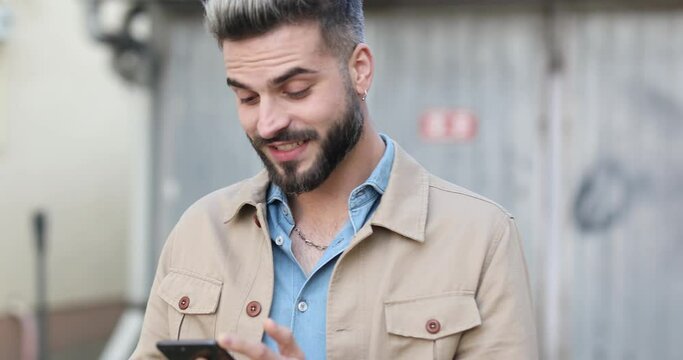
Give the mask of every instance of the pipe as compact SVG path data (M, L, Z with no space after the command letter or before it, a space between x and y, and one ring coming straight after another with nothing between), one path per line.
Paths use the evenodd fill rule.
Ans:
M542 294L543 305L542 320L540 327L542 338L541 358L554 359L562 358L562 295L562 273L563 267L562 244L562 220L564 216L562 198L563 182L563 117L564 113L563 102L564 71L563 66L563 55L561 49L557 4L557 0L548 0L545 15L545 41L548 61L545 85L546 94L545 110L547 125L547 129L545 141L547 152L545 159L545 178L547 182L544 188L544 204L545 222L544 236L546 240L545 253L544 286Z
M47 279L46 239L47 217L44 212L39 210L34 213L33 220L33 225L36 244L36 303L37 317L38 339L38 359L43 360L47 360L49 347L48 333L47 304Z

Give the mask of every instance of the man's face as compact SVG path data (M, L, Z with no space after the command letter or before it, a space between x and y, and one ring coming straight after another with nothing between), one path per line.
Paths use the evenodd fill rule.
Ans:
M338 59L324 48L318 24L312 22L299 25L284 25L262 36L238 41L223 41L223 54L229 84L236 95L240 121L253 146L263 161L273 182L290 194L306 192L314 189L322 183L355 145L361 135L363 120L359 102L351 84L346 66L342 68Z

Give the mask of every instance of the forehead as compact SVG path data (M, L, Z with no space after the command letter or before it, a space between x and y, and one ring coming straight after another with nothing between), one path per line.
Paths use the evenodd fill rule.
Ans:
M284 70L297 66L320 68L330 61L334 59L324 48L318 24L314 22L307 22L302 24L290 25L282 25L262 35L241 40L224 40L222 50L226 73L231 77L239 79L245 77L252 78L243 80L267 79L278 75Z

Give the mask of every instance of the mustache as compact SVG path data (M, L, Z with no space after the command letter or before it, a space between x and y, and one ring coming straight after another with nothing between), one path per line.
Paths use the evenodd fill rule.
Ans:
M284 130L280 132L273 137L268 139L255 135L252 142L255 147L263 147L275 142L292 141L301 141L318 140L320 136L315 130L309 129L304 130Z

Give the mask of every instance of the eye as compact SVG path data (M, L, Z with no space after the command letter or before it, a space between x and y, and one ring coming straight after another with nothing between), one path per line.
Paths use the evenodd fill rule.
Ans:
M310 93L311 87L308 87L304 89L299 91L288 92L284 92L289 98L294 99L301 99L305 97Z
M251 95L253 96L240 97L240 102L241 104L250 105L254 105L258 103L259 97L256 95Z

